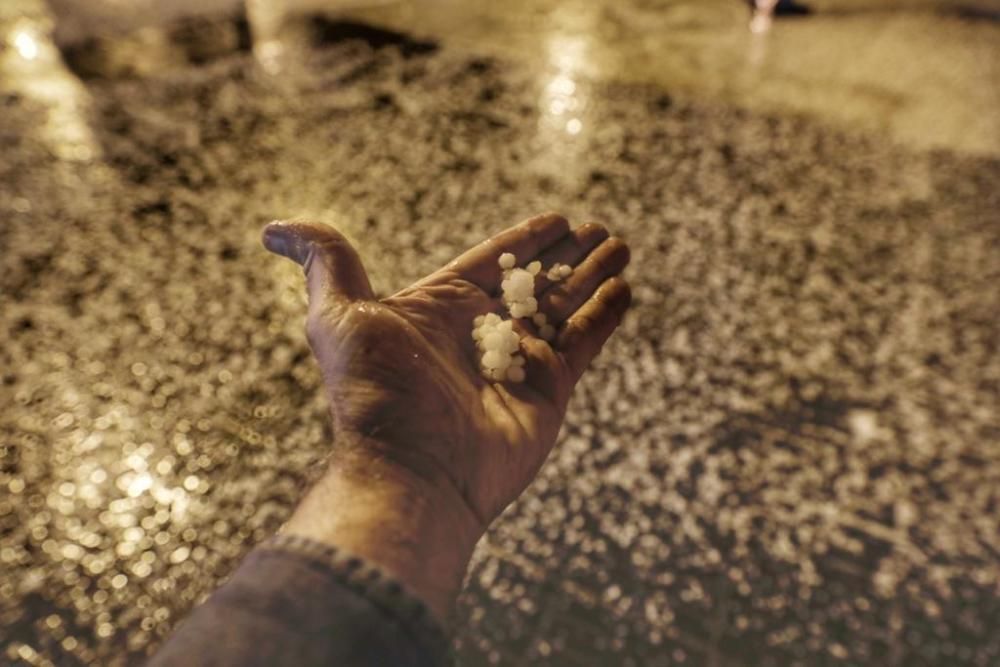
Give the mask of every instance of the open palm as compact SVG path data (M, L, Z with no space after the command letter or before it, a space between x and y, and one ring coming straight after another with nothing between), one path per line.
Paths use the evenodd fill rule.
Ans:
M321 366L336 430L363 435L365 443L378 443L376 455L402 465L431 482L452 484L484 527L529 484L553 446L574 384L621 320L631 300L628 286L619 275L630 259L627 246L599 225L585 224L572 231L565 218L550 214L531 218L487 240L415 284L386 299L376 300L359 256L339 232L322 224L295 221L271 223L264 229L264 246L303 265L307 277L309 297L308 340ZM502 252L512 252L521 265L538 258L545 268L558 262L577 267L566 281L550 285L541 275L537 282L539 308L559 330L555 342L544 342L528 321L515 321L526 363L526 381L518 384L492 382L480 376L472 333L474 317L491 311L506 315L499 298L501 270L496 261Z

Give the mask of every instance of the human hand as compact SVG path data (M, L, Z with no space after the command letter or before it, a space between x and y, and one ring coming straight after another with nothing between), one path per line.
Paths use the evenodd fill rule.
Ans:
M628 285L619 275L629 261L628 247L597 224L585 224L572 231L564 218L551 214L534 217L474 247L444 267L389 298L376 299L358 255L343 236L326 225L294 221L271 223L262 233L266 248L300 263L306 272L309 300L306 334L322 370L337 438L331 458L332 475L314 491L293 518L289 528L350 547L378 561L416 589L443 616L456 592L473 546L492 520L529 485L555 442L573 386L621 320L631 300ZM513 252L520 266L538 258L545 268L558 262L576 267L569 279L552 285L538 276L539 309L559 331L551 345L539 338L529 321L517 321L527 380L518 384L491 382L480 375L472 331L475 316L501 310L499 254ZM365 516L353 521L343 514L362 496ZM430 568L440 581L418 581L429 573L404 573ZM380 535L364 527L373 521ZM405 565L423 559L424 568ZM397 514L400 526L386 518ZM339 517L329 516L336 505Z

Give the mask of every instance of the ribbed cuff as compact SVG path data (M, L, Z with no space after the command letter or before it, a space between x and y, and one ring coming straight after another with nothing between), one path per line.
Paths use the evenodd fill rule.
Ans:
M341 550L336 547L298 536L288 535L276 535L257 546L255 550L278 551L295 555L323 565L335 579L355 593L367 599L382 610L404 629L411 637L434 657L437 664L452 665L449 640L443 628L433 616L425 603L375 564Z

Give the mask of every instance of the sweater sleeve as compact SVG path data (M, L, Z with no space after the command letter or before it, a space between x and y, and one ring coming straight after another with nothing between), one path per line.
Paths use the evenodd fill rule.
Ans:
M228 581L186 619L152 659L149 667L213 665L217 666L316 666L361 667L389 665L404 667L436 667L449 664L446 636L425 605L375 566L330 547L301 538L277 535L253 550Z

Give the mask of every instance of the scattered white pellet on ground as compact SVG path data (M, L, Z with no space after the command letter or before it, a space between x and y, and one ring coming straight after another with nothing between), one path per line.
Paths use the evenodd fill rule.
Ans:
M541 262L536 260L530 263L526 266L526 270L534 276L539 274L542 267Z
M500 267L503 269L510 269L514 267L516 262L516 257L511 253L507 252L500 255L498 262Z

